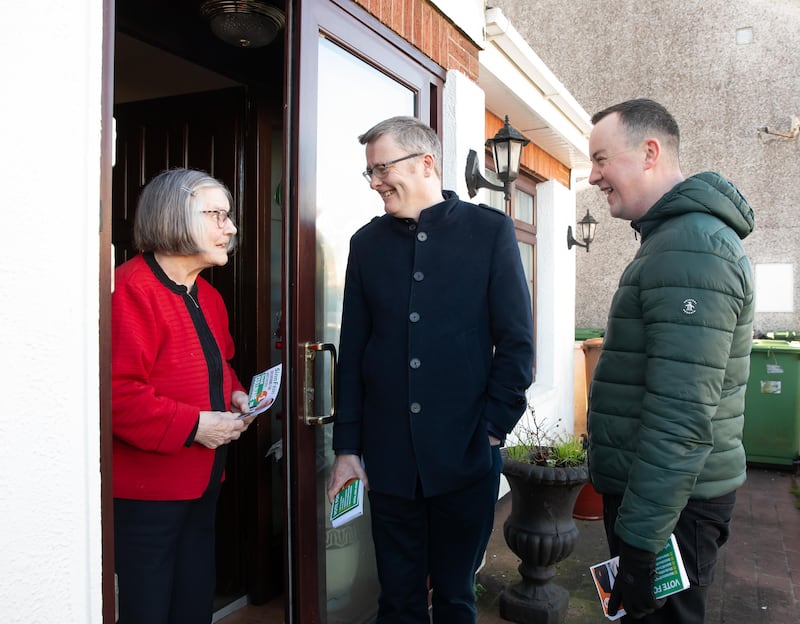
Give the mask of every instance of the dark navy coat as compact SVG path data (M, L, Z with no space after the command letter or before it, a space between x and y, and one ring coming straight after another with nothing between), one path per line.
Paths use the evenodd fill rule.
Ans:
M339 353L333 449L361 452L371 488L377 492L409 498L414 496L418 480L426 497L458 490L488 473L492 462L488 437L489 431L500 437L511 431L527 407L525 392L532 380L533 352L531 301L512 221L507 215L491 208L460 201L454 193L445 190L443 202L421 211L418 222L384 215L358 230L351 239L345 284Z

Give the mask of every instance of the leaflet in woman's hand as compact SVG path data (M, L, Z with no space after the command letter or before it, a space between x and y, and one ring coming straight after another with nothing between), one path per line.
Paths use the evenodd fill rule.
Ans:
M259 414L269 409L274 402L280 389L282 372L282 364L279 364L267 370L254 376L251 383L249 393L249 403L250 411L241 417L246 417Z

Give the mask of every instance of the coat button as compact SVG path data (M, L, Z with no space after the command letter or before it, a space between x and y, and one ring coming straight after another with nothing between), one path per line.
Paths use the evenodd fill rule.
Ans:
M416 223L410 223L408 227L410 231L414 231L418 228L417 227Z
M416 237L419 242L425 242L428 238L426 233L424 232L419 232Z
M409 318L410 322L415 323L419 321L420 317L419 313L415 312L413 312L409 314Z
M410 411L415 414L417 414L421 412L422 408L421 404L417 402L414 402L410 404Z
M421 362L420 359L416 358L412 358L409 363L411 368L413 369L417 369L421 366Z
M420 282L424 280L424 273L420 271L414 272L413 277L414 281Z

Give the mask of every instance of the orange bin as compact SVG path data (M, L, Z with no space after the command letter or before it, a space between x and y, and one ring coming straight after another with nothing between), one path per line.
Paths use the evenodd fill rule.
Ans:
M588 394L593 374L602 347L603 337L593 337L584 340L580 347L582 358L576 354L575 387L575 432L577 436L587 432L586 419L588 404ZM573 512L573 517L584 520L598 520L603 518L602 499L601 495L596 492L591 484L587 482L580 492L577 498ZM579 364L579 360L582 360L583 368ZM579 381L584 383L579 386Z

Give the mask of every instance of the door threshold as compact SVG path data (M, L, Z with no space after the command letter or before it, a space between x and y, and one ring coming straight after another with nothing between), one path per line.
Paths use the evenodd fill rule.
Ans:
M215 624L219 622L224 618L239 610L247 606L248 602L247 596L244 595L233 601L213 613L212 620L212 624Z

